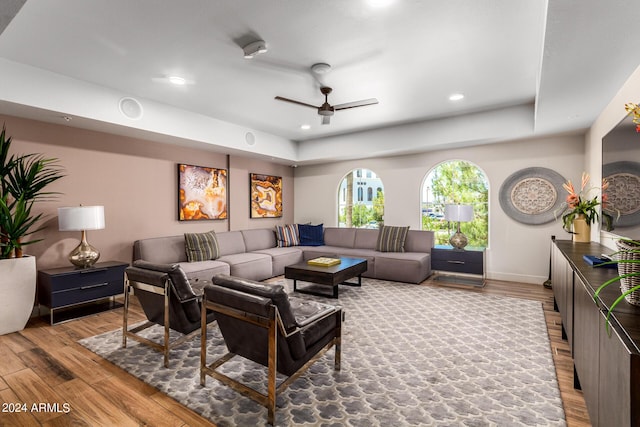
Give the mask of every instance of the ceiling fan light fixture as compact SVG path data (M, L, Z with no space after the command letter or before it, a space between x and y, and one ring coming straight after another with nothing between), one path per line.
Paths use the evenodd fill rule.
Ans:
M329 64L323 63L316 63L311 66L311 71L315 73L316 74L327 74L330 70L331 72L331 67Z
M459 101L463 99L464 98L464 94L460 93L455 93L449 96L449 98L450 101Z
M248 44L243 47L244 55L244 59L251 59L256 56L260 54L266 53L268 50L265 41L261 40L257 40Z
M312 127L308 124L302 124L300 127L301 130L308 130Z

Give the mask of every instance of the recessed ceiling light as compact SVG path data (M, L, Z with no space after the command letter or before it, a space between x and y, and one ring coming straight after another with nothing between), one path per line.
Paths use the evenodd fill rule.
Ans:
M379 7L384 7L388 6L394 2L394 0L367 0L367 3L372 7L381 8Z
M185 85L186 83L186 79L182 77L176 76L169 76L168 79L170 83L177 85Z
M312 127L311 126L307 124L304 124L299 127L303 130L308 130Z
M156 83L166 84L170 84L178 86L191 85L195 84L195 81L187 78L175 75L164 74L160 75L152 76L151 80Z
M456 93L449 96L449 100L454 101L458 101L463 99L464 98L464 94L458 93Z

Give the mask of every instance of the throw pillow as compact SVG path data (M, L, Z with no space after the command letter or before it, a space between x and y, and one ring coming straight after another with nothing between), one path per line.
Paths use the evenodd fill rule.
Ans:
M219 248L216 236L214 230L206 233L185 233L185 245L187 258L189 262L203 261L217 259L219 256Z
M296 224L291 224L283 226L275 226L275 229L277 244L278 247L285 247L296 246L300 244L299 236L298 232L298 228Z
M380 229L376 246L376 250L382 252L404 252L404 246L409 227L389 226L384 225L382 229Z
M302 224L298 224L298 229L300 240L300 245L311 246L324 246L323 224L316 225Z

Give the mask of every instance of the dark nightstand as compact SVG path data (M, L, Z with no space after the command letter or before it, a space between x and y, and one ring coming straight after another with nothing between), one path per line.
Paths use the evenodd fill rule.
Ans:
M47 307L50 311L50 323L53 324L90 314L122 306L115 302L113 297L124 293L124 271L128 264L123 262L107 261L109 262L96 263L92 268L80 269L71 266L38 271L38 300L40 305ZM54 312L65 309L61 315L54 319Z
M438 272L434 279L446 282L482 287L485 283L485 248L467 248L463 250L454 249L450 246L444 246L438 245L432 248L431 257L431 269ZM450 274L441 274L441 272L452 273Z

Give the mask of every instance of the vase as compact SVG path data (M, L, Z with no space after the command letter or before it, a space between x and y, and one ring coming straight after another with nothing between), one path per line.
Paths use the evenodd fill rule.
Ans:
M578 214L573 221L573 242L587 243L591 241L590 234L590 225L583 214Z
M617 255L618 259L618 272L619 276L623 276L640 272L640 248L632 242L622 240L618 240L616 244L619 251ZM631 276L629 277L620 278L620 289L623 294L640 284L640 276ZM636 306L640 306L640 290L637 290L625 296L625 299L628 303Z
M34 305L36 290L36 261L34 256L26 256L19 258L4 259L0 260L0 335L8 334L14 332L24 329L31 315Z

